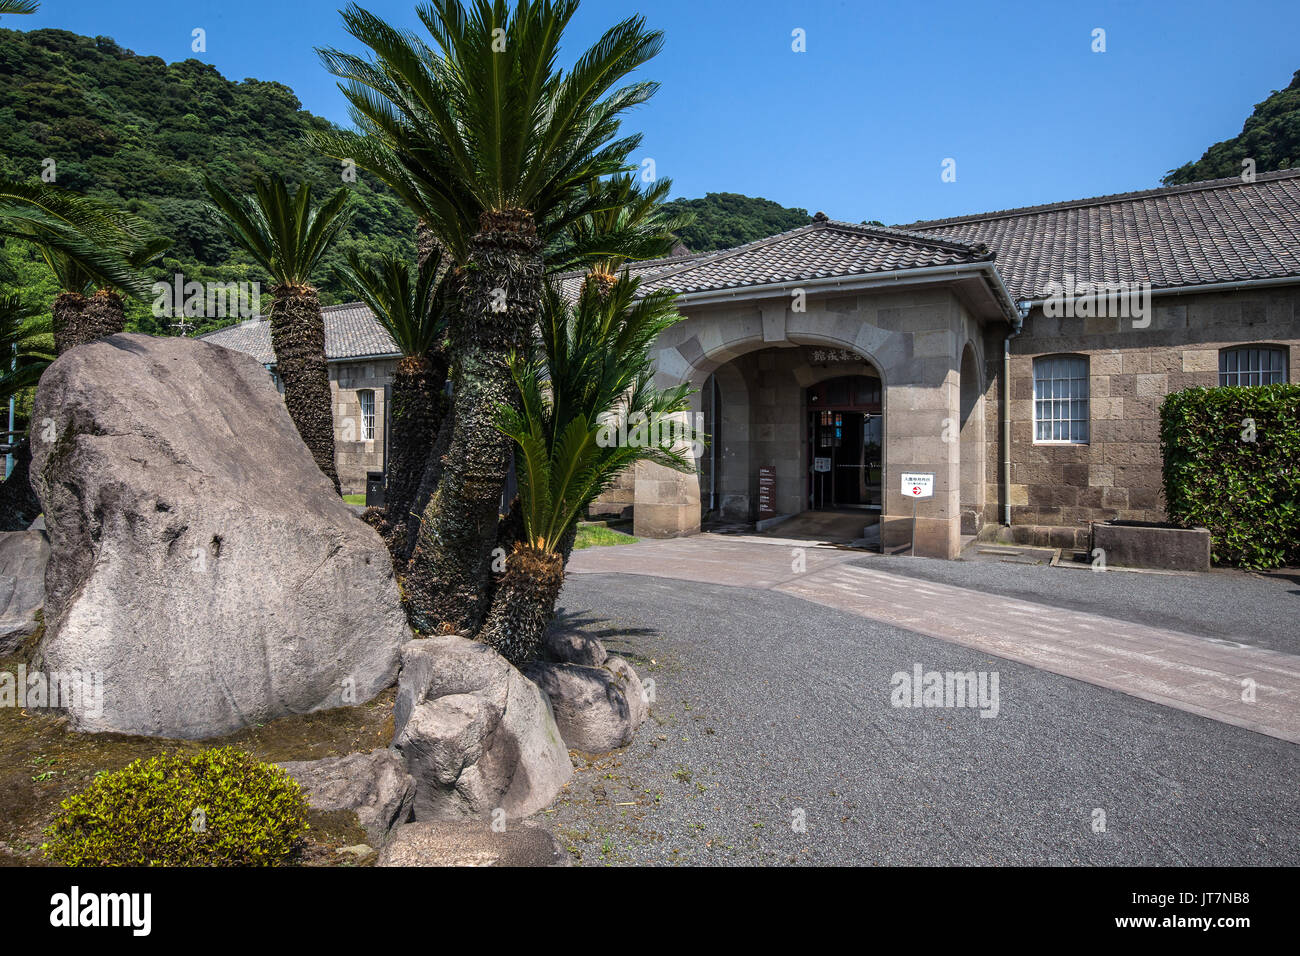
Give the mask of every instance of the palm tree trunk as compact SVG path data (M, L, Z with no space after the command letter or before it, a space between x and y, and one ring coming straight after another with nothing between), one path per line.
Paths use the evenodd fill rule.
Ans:
M443 255L444 262L446 261L445 248L425 219L417 218L416 237L417 261L418 267L422 270L429 258L435 251Z
M53 330L56 354L60 355L74 347L123 331L125 323L125 307L121 296L109 289L101 289L88 299L79 293L64 291L57 296L53 305Z
M291 418L320 469L340 492L335 459L332 399L325 352L323 320L317 291L309 286L280 286L273 287L270 321L271 338L279 375L284 385L285 402Z
M498 405L515 403L515 389L507 365L508 354L523 347L538 317L543 263L532 215L521 209L483 213L478 234L471 240L459 315L452 334L457 360L454 382L452 439L439 484L425 511L406 581L408 607L415 627L426 632L447 626L454 630L476 632L485 614L491 549L495 546L501 500L512 443L494 428Z
M428 507L440 481L446 457L450 449L454 425L454 416L449 405L445 410L434 441L424 463L422 477L407 514L405 538L405 562L409 563L417 542L420 528L424 520L429 516Z
M410 356L398 362L393 384L392 430L386 505L388 521L396 528L404 527L424 473L424 469L446 409L446 399L443 393L447 369L440 369L426 357Z
M553 618L555 605L564 581L563 558L558 553L519 546L507 556L505 573L497 585L493 603L480 637L518 668L536 658L546 629Z

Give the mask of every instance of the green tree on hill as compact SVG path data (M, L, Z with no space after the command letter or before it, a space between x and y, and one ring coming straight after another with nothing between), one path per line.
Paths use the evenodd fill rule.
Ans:
M806 209L787 208L769 200L732 193L709 193L702 199L675 199L664 206L665 214L694 213L694 223L681 229L677 237L693 252L705 252L737 246L809 224L812 220Z

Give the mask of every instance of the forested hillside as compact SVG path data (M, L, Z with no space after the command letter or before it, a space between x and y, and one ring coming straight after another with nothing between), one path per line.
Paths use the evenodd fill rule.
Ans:
M309 182L319 197L343 184L340 165L314 152L304 141L307 129L329 127L329 122L303 110L293 91L278 82L250 79L232 83L209 64L192 59L170 64L155 56L138 56L107 37L90 38L54 28L27 32L0 29L0 177L38 177L51 159L59 186L110 201L153 222L159 234L175 241L153 276L170 282L176 271L195 281L265 281L229 243L206 207L203 175L242 192L253 174L281 174L292 184ZM353 221L315 276L325 304L354 298L335 279L332 268L354 247L367 257L396 251L414 257L414 219L390 192L361 172L351 186ZM691 251L710 251L740 244L810 223L808 211L734 193L711 193L700 199L677 199L668 205L694 210L697 221L679 237ZM5 252L18 271L25 298L47 304L58 291L43 264L28 250L12 243ZM145 304L130 304L131 328L158 334L172 332L169 319L155 320ZM199 323L197 332L229 322Z
M1243 171L1243 159L1254 159L1256 173L1292 168L1300 164L1300 70L1286 89L1274 92L1255 107L1239 135L1210 147L1201 158L1169 172L1162 181L1166 185L1240 176Z
M339 163L313 152L303 140L306 130L330 125L302 109L292 90L279 83L248 79L238 83L225 79L210 65L193 59L168 65L158 57L137 56L106 37L89 38L53 28L26 32L0 29L0 176L24 178L41 175L44 161L53 159L57 185L114 202L154 223L159 233L175 241L156 277L184 272L189 280L262 280L231 247L205 207L204 173L233 188L248 189L251 174L281 173L290 183L310 182L317 196L344 185ZM393 195L361 173L351 186L353 221L317 276L325 303L351 298L334 279L331 268L354 246L368 256L400 249L414 256L414 219ZM30 294L52 299L55 290L40 265L16 261ZM163 332L167 322L156 323L146 305L132 304L131 323L142 331ZM11 259L24 257L25 251L9 249Z

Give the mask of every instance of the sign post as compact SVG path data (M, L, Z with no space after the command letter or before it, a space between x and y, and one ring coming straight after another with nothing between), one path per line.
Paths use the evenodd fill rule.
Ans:
M918 499L934 497L934 473L913 473L903 472L901 478L901 493L913 500L913 518L909 552L909 556L914 556L916 521L917 516L916 503Z

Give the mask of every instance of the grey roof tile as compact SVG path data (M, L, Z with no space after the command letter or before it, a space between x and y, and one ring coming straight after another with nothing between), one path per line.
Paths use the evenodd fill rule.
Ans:
M1259 174L1253 184L1231 178L961 217L911 223L902 228L944 237L985 243L997 253L996 264L1010 291L1019 298L1042 298L1049 282L1062 282L1067 273L1088 282L1149 282L1153 288L1187 287L1219 282L1300 276L1300 169Z
M642 290L671 289L679 293L700 292L992 260L1016 298L1042 298L1049 282L1062 282L1067 273L1087 282L1150 282L1154 288L1187 287L1217 282L1300 276L1300 169L1260 174L1252 184L1226 179L889 227L865 226L825 219L735 248L630 264L628 270L643 279ZM398 354L391 339L362 303L325 307L326 357L334 360ZM267 321L254 320L206 334L204 340L251 354L266 365L274 362ZM557 277L566 295L575 298L582 274L572 273Z
M364 304L357 302L322 308L325 331L326 355L328 360L343 360L377 356L395 356L399 354L391 338ZM252 355L262 364L273 365L275 358L271 343L269 321L258 318L226 327L201 336L205 341Z

